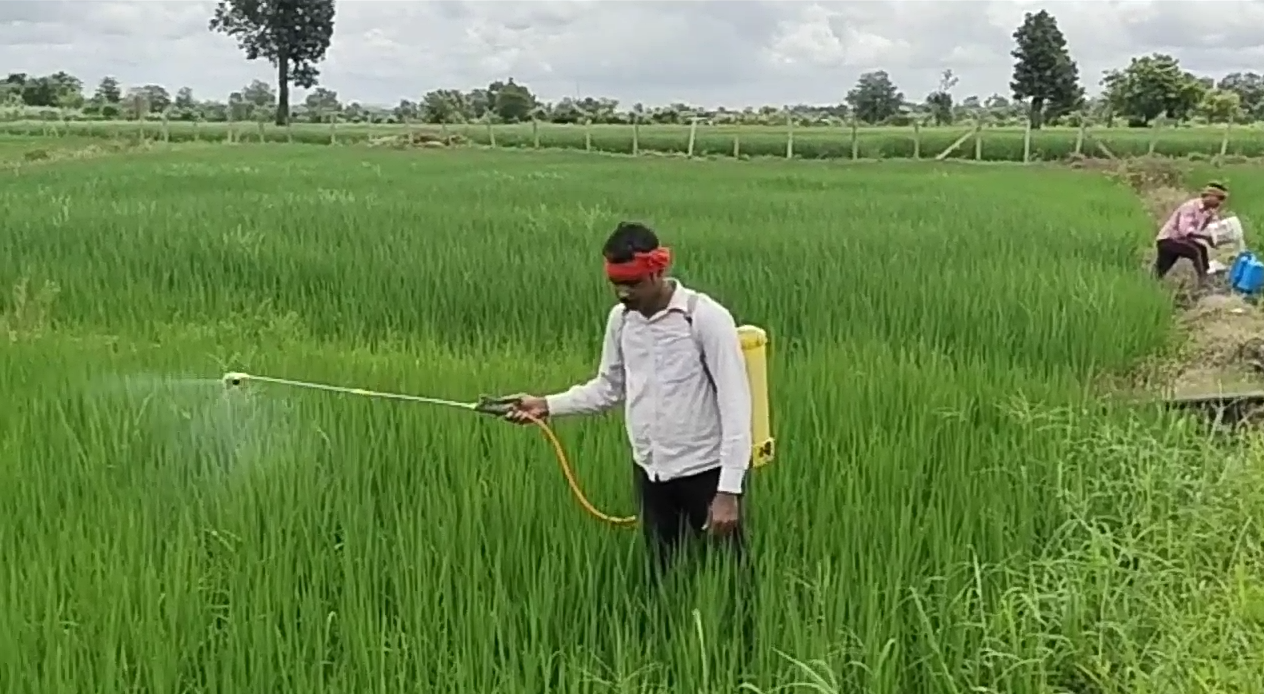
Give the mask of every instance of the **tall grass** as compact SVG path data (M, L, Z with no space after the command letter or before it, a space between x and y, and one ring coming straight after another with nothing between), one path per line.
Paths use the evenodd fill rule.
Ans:
M1075 172L888 165L846 168L628 162L550 154L360 152L280 147L124 156L25 170L0 191L8 232L0 238L0 280L44 288L3 304L11 339L0 357L0 389L9 394L0 441L0 677L14 691L532 692L549 691L721 692L817 682L822 691L919 692L1185 691L1205 680L1243 689L1259 685L1259 634L1250 627L1255 592L1257 480L1241 463L1250 451L1212 455L1192 431L1149 415L1101 410L1089 394L1096 374L1123 370L1168 340L1167 301L1136 267L1149 224L1127 190ZM657 594L644 582L638 534L601 526L578 510L541 442L528 432L463 414L286 390L225 391L212 379L227 369L464 398L491 391L560 389L591 372L610 295L595 260L602 237L621 218L648 220L677 248L678 276L772 333L779 463L753 475L750 492L757 615L755 652L736 648L732 596L714 571L700 566ZM633 510L623 427L601 418L558 425L592 498L613 511Z

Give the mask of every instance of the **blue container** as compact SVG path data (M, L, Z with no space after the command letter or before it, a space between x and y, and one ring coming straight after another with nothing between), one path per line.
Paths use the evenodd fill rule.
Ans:
M1234 289L1248 296L1252 296L1259 292L1264 285L1264 264L1254 258L1250 258L1246 263L1237 282L1233 285Z
M1239 280L1249 261L1255 259L1254 254L1248 251L1244 251L1236 257L1231 267L1229 277L1229 283L1231 287L1235 287Z

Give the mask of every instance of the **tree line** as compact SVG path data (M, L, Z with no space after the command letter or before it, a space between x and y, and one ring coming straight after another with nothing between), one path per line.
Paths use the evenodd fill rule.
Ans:
M512 123L536 120L555 123L680 124L699 118L715 123L776 124L790 119L800 125L831 124L853 120L870 125L950 124L975 120L988 124L1074 125L1083 122L1144 127L1157 121L1223 123L1264 120L1264 77L1254 72L1236 72L1217 79L1186 72L1174 56L1158 53L1131 59L1129 64L1103 74L1100 95L1087 98L1077 66L1055 17L1046 10L1027 14L1013 33L1013 71L1008 95L956 97L957 76L949 69L940 74L937 88L920 99L908 99L884 70L864 73L838 104L747 107L742 109L706 108L684 103L648 107L604 97L574 97L547 103L511 77L474 89L434 89L416 100L402 99L393 107L345 103L334 90L319 84L319 68L334 34L334 0L221 0L208 23L209 29L234 38L248 60L267 60L277 71L276 85L257 80L221 100L198 100L190 88L181 86L173 95L166 86L151 84L124 88L115 77L104 77L89 95L80 79L63 71L44 76L10 73L0 85L0 108L43 111L44 118L167 119L212 122L258 120L327 122L332 116L343 122ZM300 104L291 104L291 86L310 90Z

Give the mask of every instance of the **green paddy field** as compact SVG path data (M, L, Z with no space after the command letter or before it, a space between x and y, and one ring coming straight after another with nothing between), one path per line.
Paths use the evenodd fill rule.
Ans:
M577 153L191 145L29 163L22 145L0 143L0 157L15 160L0 191L0 284L11 289L0 309L0 686L30 693L373 692L768 692L1085 694L1264 691L1264 481L1256 442L1212 443L1191 422L1104 401L1100 385L1176 344L1170 297L1143 272L1152 223L1130 188L1091 173L1061 168L917 163L686 162ZM228 370L470 400L482 393L558 390L591 374L611 296L601 273L599 244L618 221L645 220L676 248L676 275L770 332L776 463L752 474L749 495L758 613L753 657L736 649L723 580L703 566L658 594L644 581L638 533L598 524L574 503L546 444L536 432L455 411L258 386L226 392L218 377ZM606 511L633 513L629 455L618 415L557 424L589 496ZM1260 205L1252 169L1230 170L1244 215Z

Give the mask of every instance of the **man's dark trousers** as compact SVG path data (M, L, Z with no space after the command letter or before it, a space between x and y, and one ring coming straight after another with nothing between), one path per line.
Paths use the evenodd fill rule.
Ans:
M698 554L706 558L727 559L732 561L731 573L734 583L730 585L729 605L740 626L734 637L742 641L740 646L748 659L754 645L755 587L753 564L750 558L745 531L745 507L741 510L742 518L737 528L727 537L709 537L703 528L708 518L710 506L717 492L720 474L719 467L698 474L669 480L653 481L641 466L634 464L635 485L639 503L639 518L649 557L651 577L656 584L664 578L678 558L692 558Z

